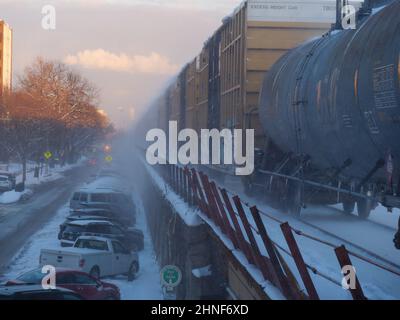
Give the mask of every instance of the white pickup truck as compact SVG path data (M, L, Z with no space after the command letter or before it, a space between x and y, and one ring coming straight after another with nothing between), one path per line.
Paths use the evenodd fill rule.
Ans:
M71 269L85 272L96 278L124 274L128 276L128 281L133 281L139 269L139 261L137 252L131 252L124 247L119 241L100 237L79 237L76 241L73 247L66 249L42 249L40 256L40 266L50 265L55 267Z
M0 192L4 192L11 191L13 187L12 183L8 176L2 175L0 175Z

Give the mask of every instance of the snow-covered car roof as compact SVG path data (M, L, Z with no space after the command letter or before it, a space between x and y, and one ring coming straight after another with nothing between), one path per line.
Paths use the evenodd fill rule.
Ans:
M67 217L67 220L74 221L84 221L82 220L91 221L106 221L115 220L114 218L110 217L95 216L85 215L79 216L81 215L73 215L75 216L71 216Z
M98 208L78 208L80 209L75 209L71 211L71 214L75 214L78 215L84 213L100 212L113 213L112 211L108 209Z
M100 220L78 220L69 222L68 225L73 225L82 226L93 225L97 224L108 225L113 226L114 224L108 221L99 219Z
M120 190L114 188L102 187L90 188L86 187L88 188L82 188L77 191L77 193L93 193L102 194L117 193L124 194L124 192Z
M95 236L82 236L78 237L76 241L83 240L90 240L103 241L108 243L111 239L110 238Z

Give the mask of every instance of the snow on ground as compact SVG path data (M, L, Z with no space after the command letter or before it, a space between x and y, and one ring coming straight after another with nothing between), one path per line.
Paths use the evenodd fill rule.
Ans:
M11 204L19 201L22 197L27 196L31 196L32 192L30 189L27 189L23 192L16 192L15 190L7 192L0 194L0 204Z
M399 255L395 249L391 240L393 235L387 230L382 231L378 226L374 227L370 222L355 220L349 222L341 213L332 215L330 208L318 207L311 207L305 210L303 219L321 226L323 220L322 226L332 233L342 236L359 244L364 244L366 248L391 260L396 260ZM400 298L400 277L353 257L350 257L356 270L365 294L368 298L378 300L392 300ZM340 284L343 277L333 248L307 238L295 235L296 240L302 253L305 262ZM280 220L289 222L291 226L308 234L324 240L337 246L341 246L343 241L323 233L286 214L280 212L259 201L240 195L243 201L258 206L259 210L267 213ZM322 299L351 299L350 293L339 286L319 276L310 274ZM279 224L262 215L264 224L272 240L288 251L288 247L282 235ZM301 285L302 281L292 258L284 252L280 251ZM348 249L370 259L375 260L364 251L345 244ZM263 254L267 254L259 235L255 235ZM255 223L248 208L244 207L250 222L255 227Z
M28 196L32 194L32 190L29 189L29 187L35 186L40 184L57 180L63 178L63 173L76 167L81 165L86 158L83 158L75 164L62 166L55 166L55 168L49 168L47 172L45 171L37 178L34 177L34 169L36 165L33 163L29 162L27 166L27 178L25 184L26 188L24 192L9 191L11 192L0 193L0 204L10 204L18 202L24 195ZM18 183L22 181L22 170L21 165L12 163L8 165L0 165L0 169L16 174L17 182Z
M53 168L47 168L47 170L44 166L40 173L40 177L36 178L34 176L34 170L37 164L33 162L27 162L27 175L26 186L41 184L42 183L56 180L62 177L62 173L73 168L81 165L87 158L83 157L75 164L68 164L63 166L57 165ZM16 174L17 182L18 183L22 181L22 165L15 163L8 164L0 164L0 171L5 171Z
M77 163L73 164L68 164L64 166L61 166L57 165L53 168L48 168L48 172L44 168L42 174L39 178L35 178L34 175L34 170L29 170L31 171L27 173L26 187L37 185L47 182L54 181L62 178L64 172L70 170L83 164L83 163L86 159L85 158L81 158ZM22 180L22 174L17 175L17 183Z
M392 266L400 270L400 256L399 252L394 246L393 239L396 232L397 218L394 214L389 214L380 208L374 211L372 217L368 220L360 220L355 216L350 218L337 209L315 206L311 206L302 212L302 219L349 242L354 243L363 248L381 257L386 260L390 261Z
M29 271L38 267L39 265L39 258L41 249L52 247L53 248L59 244L57 237L59 229L59 225L62 224L69 213L69 207L66 205L59 209L55 216L39 231L33 235L15 256L12 262L8 268L9 270L0 280L13 279L22 273Z
M394 209L392 213L388 212L386 208L380 205L376 208L376 209L372 211L368 220L380 223L394 229L397 229L400 216L400 210L398 209Z
M15 192L14 190L12 191L6 192L0 195L0 204L10 204L19 201L22 195L23 194L19 192Z
M361 260L351 257L353 265L355 267L362 286L367 297L371 299L396 299L400 298L400 277L377 268ZM343 278L338 261L333 248L307 238L295 235L295 237L306 263L314 267L323 274L333 279L340 284ZM270 214L279 219L289 222L291 226L306 233L329 242L338 247L343 244L341 240L336 239L316 230L293 218L279 212L265 205L258 204L259 209ZM312 274L311 276L322 299L351 299L349 292L341 288L341 286L330 282L322 277ZM282 235L279 224L263 216L263 221L271 238L282 247L288 250L288 247ZM331 230L337 233L340 229L348 231L354 238L357 233L376 242L380 245L392 246L392 243L382 244L370 234L364 232L362 226L358 227L356 224L348 225L343 224ZM282 251L280 251L293 272L294 272L300 284L302 283L300 276L292 258ZM346 244L347 249L374 260L364 252L357 249ZM250 223L255 226L254 221L246 208ZM256 234L256 238L261 248L263 248L261 238ZM332 219L330 224L334 225L336 220ZM260 250L265 254L266 250Z
M139 253L140 270L137 279L133 282L127 282L125 277L116 277L112 280L108 279L107 281L117 285L121 291L121 300L163 300L163 293L160 281L160 270L157 263L146 221L144 208L140 199L134 193L134 199L137 206L137 227L143 230L145 237L145 250Z
M103 279L104 281L116 284L121 289L121 298L124 300L143 300L147 299L156 300L163 300L163 294L160 282L160 271L157 264L145 218L144 208L139 198L134 195L134 199L138 209L138 214L137 219L138 223L137 227L143 230L145 237L145 249L139 253L140 271L136 280L132 282L128 282L125 276L121 276ZM56 214L43 228L32 237L16 255L8 268L10 270L0 277L0 281L4 281L15 278L19 275L38 267L39 263L39 258L41 249L48 248L58 248L62 249L57 238L60 224L64 222L69 213L69 207L65 204Z
M199 278L208 277L212 275L212 265L208 265L208 266L201 268L197 268L192 270L192 274L197 278Z

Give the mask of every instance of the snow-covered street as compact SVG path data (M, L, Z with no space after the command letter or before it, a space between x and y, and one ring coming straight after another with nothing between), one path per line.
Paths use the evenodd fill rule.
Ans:
M33 163L28 163L26 176L25 187L26 189L22 192L17 192L14 190L0 193L0 204L6 204L6 205L18 202L22 199L31 197L34 192L34 189L38 188L41 185L49 182L56 181L63 178L65 173L69 171L82 165L86 160L86 158L82 158L80 161L75 164L71 165L65 165L63 166L57 165L53 168L45 168L39 171L38 177L35 177L34 169L38 166ZM7 172L15 174L16 178L16 183L22 182L22 166L14 163L7 165L1 165L0 169L6 169Z
M152 245L147 227L143 205L135 192L131 194L137 207L137 228L144 230L145 242L145 249L139 253L140 270L134 282L128 282L126 276L118 276L105 278L104 281L117 285L121 292L121 299L126 300L159 300L163 299L163 294L160 283L160 272L153 251ZM39 266L39 258L41 249L48 248L55 248L62 249L57 238L60 224L62 224L70 213L69 203L59 208L54 216L37 232L32 236L28 240L14 257L11 263L7 266L6 270L0 278L0 282L15 278L20 275L28 271L33 270ZM94 181L84 186L92 186L108 182L104 177L101 181Z

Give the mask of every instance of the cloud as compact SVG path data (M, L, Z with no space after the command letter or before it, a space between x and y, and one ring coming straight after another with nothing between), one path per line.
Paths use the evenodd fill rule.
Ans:
M65 63L71 65L79 65L88 69L96 69L130 73L134 74L138 74L142 73L147 74L151 74L174 75L179 69L180 67L170 62L168 58L158 53L153 52L148 55L130 55L123 53L118 53L120 54L110 52L103 49L97 49L95 50L87 50L81 51L74 55L68 55L64 60Z
M140 5L164 7L183 9L194 9L217 10L230 10L235 6L239 4L242 0L166 0L0 0L0 4L18 3L25 4L37 4L38 2L42 5L45 4L60 5L83 6L97 7L106 5L119 6L135 6Z

